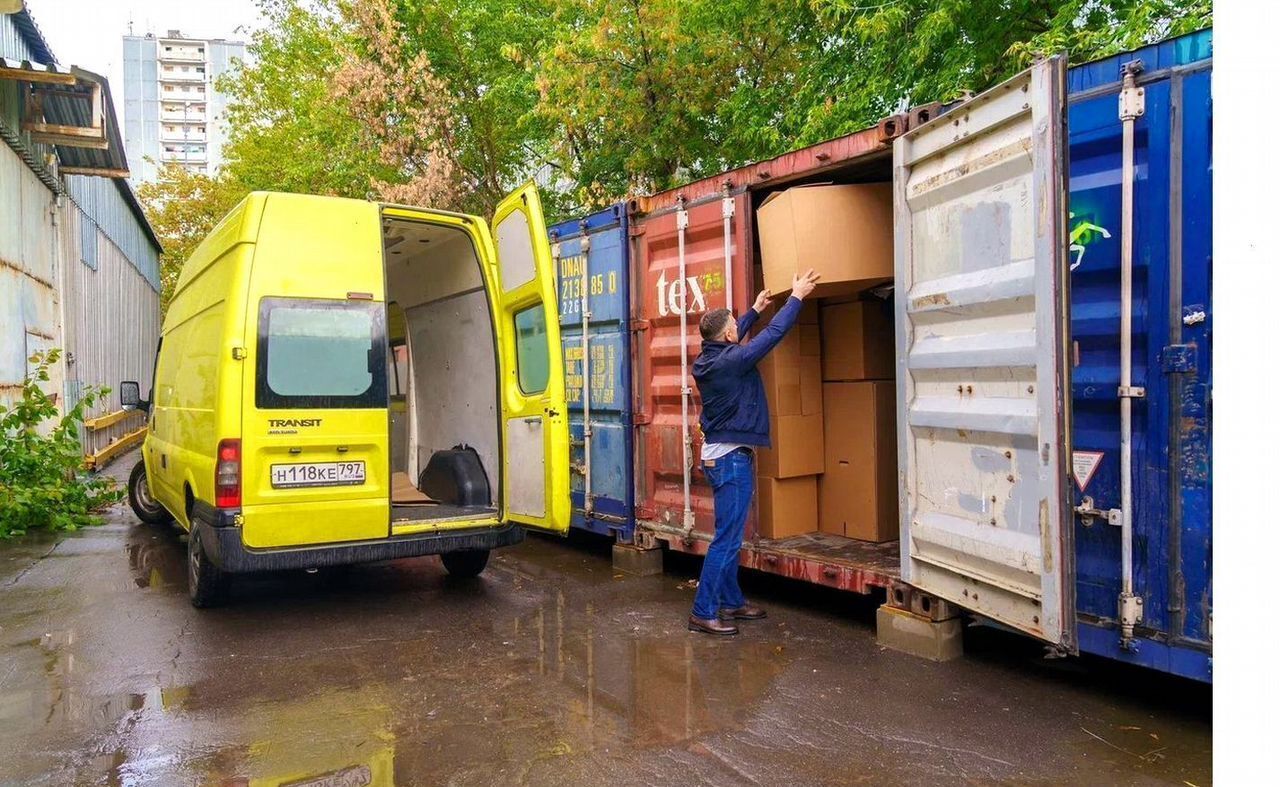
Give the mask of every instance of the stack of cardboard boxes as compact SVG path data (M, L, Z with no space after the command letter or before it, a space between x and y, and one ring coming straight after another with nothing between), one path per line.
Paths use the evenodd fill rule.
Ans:
M824 461L823 446L824 434L823 383L819 315L816 303L805 303L798 323L759 366L765 386L770 412L771 447L758 452L757 465L760 535L767 538L782 538L818 530L818 475L823 472Z
M789 290L793 274L813 268L823 275L817 290L806 301L798 325L760 366L770 406L772 448L758 452L759 536L776 539L817 531L870 541L897 539L895 350L891 304L868 295L865 290L893 280L892 206L889 185L804 186L777 193L764 201L757 214L765 287L781 295Z

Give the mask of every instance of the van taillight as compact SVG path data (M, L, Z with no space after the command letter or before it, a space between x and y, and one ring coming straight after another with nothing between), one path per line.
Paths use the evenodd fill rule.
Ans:
M215 476L215 503L217 508L238 508L241 504L241 442L237 439L221 440L218 446Z

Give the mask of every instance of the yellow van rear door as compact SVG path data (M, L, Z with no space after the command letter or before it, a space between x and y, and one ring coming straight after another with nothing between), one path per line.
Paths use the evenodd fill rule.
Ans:
M305 195L271 194L267 200L254 254L246 318L242 425L244 544L254 548L280 548L385 538L390 534L390 505L386 311L380 216L377 206L367 202Z
M535 186L531 182L501 201L493 218L497 302L496 315L500 363L503 427L502 501L504 518L528 527L563 534L568 531L570 515L569 486L569 434L558 321L554 270L543 213Z
M387 357L384 303L367 300L266 297L259 302L257 352L249 405L245 410L243 440L246 465L243 483L246 545L265 548L384 538L389 532L388 464Z

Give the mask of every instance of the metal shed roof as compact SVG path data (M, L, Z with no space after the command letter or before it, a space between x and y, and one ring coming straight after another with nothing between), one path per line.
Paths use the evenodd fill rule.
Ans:
M107 78L76 66L65 68L54 65L0 58L0 77L41 85L40 106L43 116L41 125L53 130L53 139L38 139L51 143L56 151L59 172L65 175L95 175L109 177L151 242L159 250L161 245L128 181L128 164ZM91 129L101 128L101 136L95 139L69 139L70 144L58 144L59 132L70 133L68 129ZM26 122L32 118L24 118L24 132L32 133ZM56 89L46 88L52 80ZM96 92L101 101L93 100Z
M52 63L58 62L46 40L28 11L23 8L9 16L30 53L37 61Z

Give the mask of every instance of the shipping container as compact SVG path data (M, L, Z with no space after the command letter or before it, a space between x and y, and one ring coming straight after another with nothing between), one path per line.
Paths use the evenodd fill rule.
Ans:
M556 265L560 321L571 429L571 466L572 526L631 543L634 529L633 445L632 426L628 224L626 204L620 204L582 218L557 224L548 230Z
M1212 307L1210 298L1212 239L1212 31L1204 31L1075 68L1069 72L1071 330L1074 505L1107 512L1121 507L1119 406L1120 248L1122 240L1122 129L1117 109L1124 65L1139 60L1143 66L1136 80L1146 104L1134 127L1133 289L1133 385L1145 388L1145 395L1134 400L1132 433L1134 594L1143 600L1143 617L1128 648L1124 646L1116 624L1121 560L1120 529L1101 517L1075 517L1076 602L1080 650L1208 681L1212 662L1212 544L1211 513Z
M822 532L773 541L759 537L753 516L748 525L742 565L860 593L905 582L990 620L1044 639L1063 653L1092 652L1207 681L1211 659L1209 472L1211 30L1071 69L1053 58L966 103L893 117L879 126L634 201L632 223L637 539L704 554L713 528L711 495L698 467L697 393L686 370L698 353L697 320L708 308L747 309L760 274L754 212L768 193L806 183L895 182L900 541L876 545ZM1132 369L1122 380L1120 247L1132 237ZM1125 233L1120 210L1124 165L1121 105L1134 118L1132 233ZM1132 412L1128 528L1120 489L1121 399ZM1145 66L1120 104L1122 66L1137 59ZM1132 557L1130 591L1122 588L1122 546L1127 536ZM1133 618L1136 598L1144 611L1131 629L1120 625L1122 605Z

